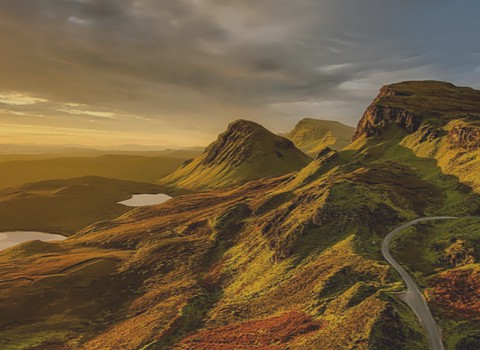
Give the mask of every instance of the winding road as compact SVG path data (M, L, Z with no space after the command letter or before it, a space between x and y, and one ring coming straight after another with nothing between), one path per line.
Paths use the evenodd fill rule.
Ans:
M396 269L402 278L407 288L406 292L403 295L403 299L414 312L416 314L425 330L429 340L431 350L445 350L442 341L441 330L436 323L434 318L423 295L411 276L407 272L393 257L390 252L389 246L394 237L403 230L416 224L422 222L440 220L445 220L456 219L456 217L442 216L437 217L430 217L420 218L407 223L395 229L388 234L382 243L382 254L391 266Z

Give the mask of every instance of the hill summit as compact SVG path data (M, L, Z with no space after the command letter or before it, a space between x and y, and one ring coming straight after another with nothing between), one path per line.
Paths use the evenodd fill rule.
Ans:
M434 81L406 81L388 85L382 87L377 97L367 109L359 123L353 139L355 140L363 136L369 137L381 135L389 125L393 124L410 134L416 132L422 125L430 127L426 130L431 134L435 133L448 124L452 122L456 123L461 120L468 124L478 124L480 120L480 91L469 87L458 87L448 82Z
M229 125L226 131L219 135L218 139L207 147L203 154L186 163L178 170L160 181L163 184L190 190L199 190L229 187L265 177L283 175L300 169L309 163L312 159L294 146L292 141L274 134L255 122L244 120L237 120Z
M348 126L337 121L327 120L323 120L308 118L304 118L297 123L294 129L285 135L288 138L293 141L298 148L310 155L315 156L327 146L335 150L339 150L345 147L349 144L353 134L355 132L355 128Z

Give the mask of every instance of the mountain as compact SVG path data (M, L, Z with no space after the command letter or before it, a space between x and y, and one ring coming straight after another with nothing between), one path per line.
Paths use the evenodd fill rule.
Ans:
M59 233L66 235L70 235L91 224L101 220L110 220L132 209L116 203L130 198L132 194L147 193L158 193L162 191L160 186L152 184L90 176L85 177L62 180L52 180L26 184L21 186L0 190L0 231L35 231Z
M387 134L392 128L402 130L407 136L400 141L402 145L414 152L416 156L431 158L436 160L444 173L455 175L465 184L473 188L476 192L480 192L480 177L477 172L480 167L480 91L467 87L457 87L450 83L434 81L413 81L383 86L378 96L368 108L360 121L356 132L353 138L361 143L362 139Z
M395 257L406 266L422 289L442 330L446 350L480 349L480 219L480 189L476 187L480 167L477 162L476 106L478 91L437 82L405 82L384 87L360 121L353 143L343 150L324 149L307 165L298 171L281 176L264 178L229 189L183 195L155 207L138 208L110 221L93 224L63 242L28 242L0 252L0 344L3 349L199 349L292 349L296 350L333 349L429 349L425 333L416 316L402 301L403 283L381 255L381 242L391 230L418 217L448 215L465 218L444 222L433 222L403 231L391 246ZM461 125L463 131L454 131L452 124Z
M305 118L298 122L293 130L285 135L288 139L292 140L297 147L304 152L312 156L316 156L321 150L328 146L329 148L340 150L349 144L356 129L336 121L324 120Z
M191 161L185 163L182 167L163 179L158 183L182 189L195 190L215 189L230 187L266 177L286 174L300 169L311 161L309 157L295 147L291 141L272 133L259 124L245 120L237 120L229 125L227 130L219 136L217 140L208 146L202 154Z

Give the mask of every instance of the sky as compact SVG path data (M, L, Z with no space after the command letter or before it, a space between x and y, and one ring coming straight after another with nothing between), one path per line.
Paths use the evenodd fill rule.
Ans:
M382 85L400 81L432 79L480 88L480 0L294 0L32 0L24 1L0 0L0 143L76 144L94 146L138 144L162 147L185 147L206 145L233 120L241 118L257 121L275 132L284 132L304 117L337 120L354 126Z

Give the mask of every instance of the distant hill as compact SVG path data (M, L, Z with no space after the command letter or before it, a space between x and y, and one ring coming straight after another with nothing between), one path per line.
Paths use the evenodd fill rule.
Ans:
M28 184L0 191L0 231L39 231L57 233L68 235L84 227L101 220L112 219L132 209L116 203L130 198L132 194L149 193L158 193L162 190L157 185L99 177L90 176L65 180L52 180Z
M323 149L328 146L329 147L336 150L340 150L349 144L353 134L355 132L355 128L348 126L337 121L313 119L309 118L305 118L298 122L293 130L284 136L293 141L298 148L309 155L315 156Z
M98 176L126 180L152 183L174 171L183 164L185 160L200 153L189 151L170 151L161 156L118 155L114 154L97 156L69 157L58 157L58 155L48 159L27 159L22 155L18 155L20 160L14 160L16 155L5 155L6 159L2 162L2 158L0 154L0 189L13 186L18 186L30 182L35 182L54 179L65 179L86 176Z
M446 349L467 350L480 348L480 92L443 82L404 82L385 86L366 111L359 124L354 141L342 151L324 148L308 165L290 175L264 178L233 188L179 196L160 205L133 210L113 220L89 226L70 239L59 242L27 242L0 252L0 339L1 349L176 349L181 350L204 349L429 349L426 334L416 315L402 300L404 285L381 254L381 245L388 232L416 218L444 215L465 218L424 224L404 230L391 245L392 252L414 277L439 324ZM229 180L245 181L245 175L265 176L283 159L307 159L291 144L251 122L237 121L199 157L183 166L177 182L202 186L225 184ZM282 157L271 156L282 150Z
M311 161L310 157L298 150L290 140L272 133L259 124L244 120L239 120L230 124L225 132L220 135L217 140L207 147L203 154L189 162L161 181L159 183L183 189L198 190L229 187L265 177L281 175L301 169Z

